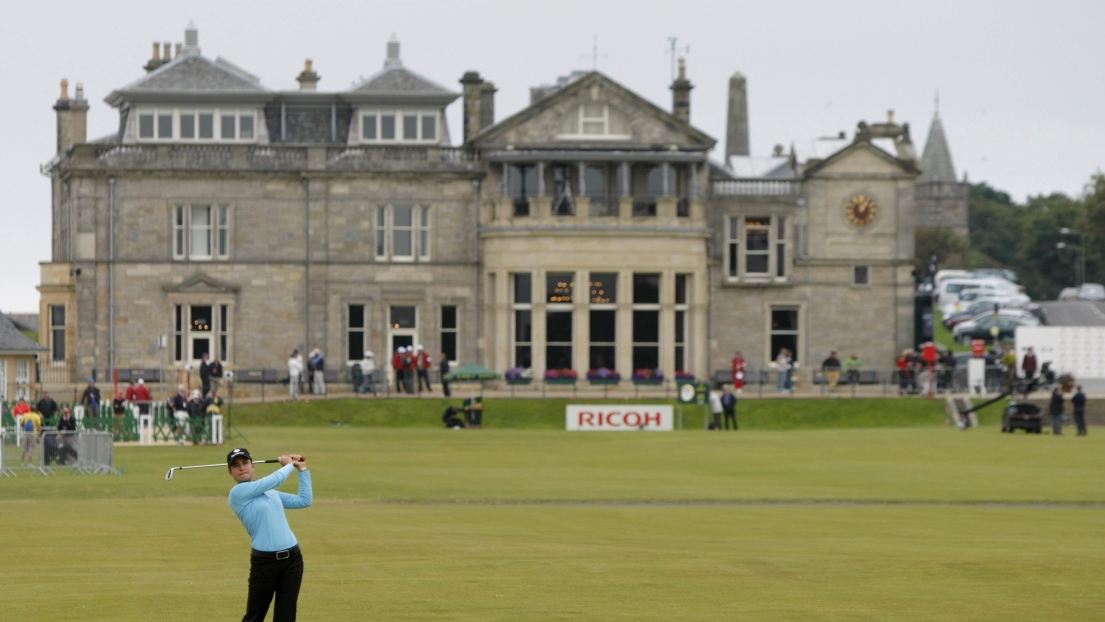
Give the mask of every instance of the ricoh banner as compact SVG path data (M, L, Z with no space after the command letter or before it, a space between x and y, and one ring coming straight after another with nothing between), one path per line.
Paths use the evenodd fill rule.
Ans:
M673 431L673 408L669 405L608 405L567 405L566 410L566 430L573 431Z

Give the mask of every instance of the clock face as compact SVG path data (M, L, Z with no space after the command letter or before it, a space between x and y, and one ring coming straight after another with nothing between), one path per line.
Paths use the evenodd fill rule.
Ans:
M864 195L860 194L853 197L846 206L846 215L849 221L854 225L858 227L865 227L871 224L875 220L878 208L874 200Z

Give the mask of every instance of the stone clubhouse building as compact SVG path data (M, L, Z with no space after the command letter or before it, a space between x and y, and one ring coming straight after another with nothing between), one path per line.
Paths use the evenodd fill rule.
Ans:
M342 369L371 349L383 365L397 347L418 343L459 363L477 362L500 372L513 367L585 370L607 366L626 377L641 368L714 377L740 349L752 367L766 366L786 346L806 372L832 350L855 352L870 365L889 365L901 349L913 346L914 236L919 217L917 186L923 170L905 124L860 122L855 135L804 161L779 149L770 157L749 155L746 80L732 77L724 161L709 158L716 141L691 124L691 85L682 63L666 110L599 72L577 73L531 91L531 105L503 120L494 115L495 85L470 71L451 89L403 66L397 40L388 41L384 68L345 91L323 92L310 60L298 77L299 91L271 91L243 68L202 55L194 26L175 50L155 45L144 75L105 98L119 116L118 132L92 141L85 135L89 105L78 83L72 96L63 80L57 111L57 155L42 167L52 182L52 260L41 265L42 377L69 384L116 369L185 369L207 352L231 369L282 369L291 349L325 351L330 369ZM459 98L464 127L449 129L445 110Z

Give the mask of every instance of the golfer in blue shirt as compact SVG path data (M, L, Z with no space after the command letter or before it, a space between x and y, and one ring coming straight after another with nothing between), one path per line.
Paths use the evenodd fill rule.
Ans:
M311 480L303 455L281 455L278 460L282 467L273 474L253 482L254 466L248 449L236 448L227 455L228 473L237 483L229 494L230 506L242 522L252 539L251 562L247 610L242 622L263 622L275 594L275 602L273 622L295 622L297 602L303 574L303 562L298 541L288 525L284 510L310 507L313 500ZM297 496L274 490L288 479L293 469L299 472L299 491Z

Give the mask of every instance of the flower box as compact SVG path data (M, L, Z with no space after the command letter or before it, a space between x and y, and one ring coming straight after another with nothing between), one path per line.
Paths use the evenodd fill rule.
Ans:
M619 379L607 378L598 378L594 379L587 379L591 385L617 385L620 381Z
M507 379L506 382L509 385L528 385L532 383L532 378L518 378L516 379Z
M577 379L575 378L552 378L544 380L546 384L557 385L572 385L576 383Z
M664 381L663 379L634 379L633 382L636 385L654 385L652 386L662 385Z

